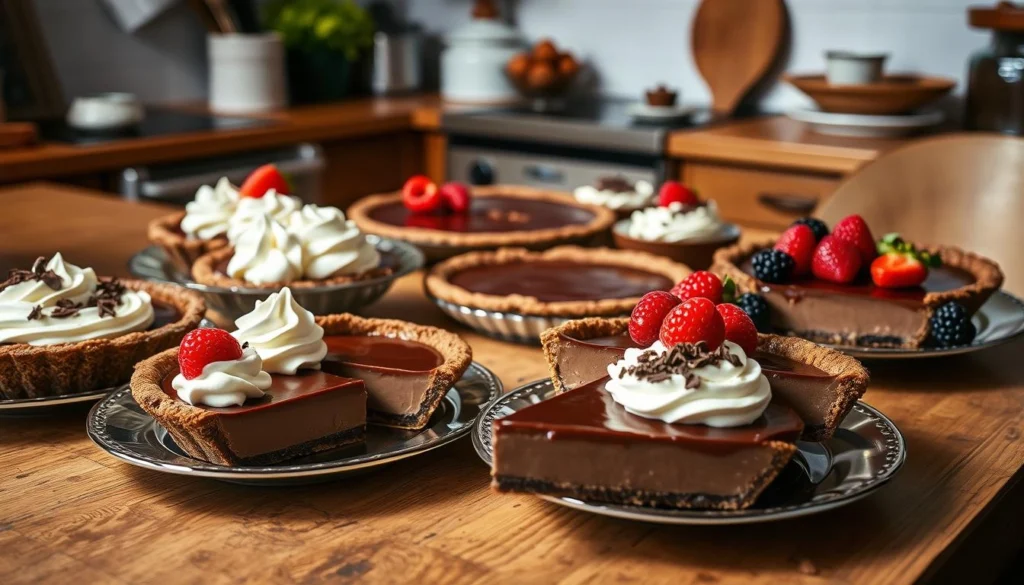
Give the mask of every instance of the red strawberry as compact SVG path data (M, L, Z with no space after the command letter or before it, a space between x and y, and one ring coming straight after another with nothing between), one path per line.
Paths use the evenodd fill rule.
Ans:
M721 316L716 310L713 302L705 298L690 298L672 309L665 318L662 324L659 336L664 345L671 347L679 343L696 343L703 340L710 350L715 350L721 345L725 338L725 327Z
M445 184L440 188L439 193L444 204L451 211L458 214L463 214L467 212L469 208L471 199L471 194L469 189L465 184L458 182L450 182Z
M810 272L812 259L817 245L817 241L813 231L809 226L802 224L794 224L783 233L775 244L774 249L784 252L794 259L795 263L794 275L805 275Z
M662 185L659 191L659 206L666 207L671 203L681 203L685 206L695 206L700 204L699 199L694 191L682 183L675 181L666 181Z
M739 306L729 303L716 305L716 309L723 319L726 339L740 346L748 356L753 355L757 348L758 339L756 326L747 313Z
M818 245L812 260L812 271L815 277L824 280L839 283L849 283L855 279L862 265L860 255L856 247L848 242L833 236L825 236Z
M697 271L692 273L685 279L677 284L671 289L671 293L682 300L699 297L706 298L717 304L722 302L723 292L723 284L721 279L716 275L707 271Z
M260 167L253 171L245 180L239 190L240 195L247 197L260 198L269 190L273 189L282 194L290 194L291 190L288 180L273 164L268 164Z
M850 243L857 248L863 266L868 266L877 255L875 239L872 234L864 219L858 215L851 215L842 219L833 227L832 236Z
M415 213L428 213L441 207L442 203L442 199L438 191L437 185L431 181L428 177L421 175L416 175L407 180L402 189L402 195L403 203L407 209Z
M941 259L925 251L920 251L911 243L904 241L896 232L883 237L879 244L879 250L883 253L871 263L870 269L872 280L878 286L886 288L914 287L920 285L927 278L929 267L941 265Z
M679 304L680 300L670 293L663 291L653 291L644 295L632 311L628 329L632 340L643 347L649 346L658 340L662 322L669 311Z
M237 340L225 330L213 328L200 328L192 331L184 337L179 347L178 359L181 372L185 378L190 380L199 376L206 365L214 362L238 360L242 355L242 350Z

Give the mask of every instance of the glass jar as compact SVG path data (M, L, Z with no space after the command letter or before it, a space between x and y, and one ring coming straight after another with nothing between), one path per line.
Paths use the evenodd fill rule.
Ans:
M1024 135L1024 30L1004 28L992 28L993 37L991 45L972 56L969 66L965 119L966 128L972 130L990 131L1016 135Z

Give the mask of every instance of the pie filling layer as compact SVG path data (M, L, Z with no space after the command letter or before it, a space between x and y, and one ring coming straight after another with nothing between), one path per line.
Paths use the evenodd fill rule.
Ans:
M194 406L218 415L219 423L233 453L243 459L276 452L362 428L366 420L366 393L362 380L346 378L319 371L303 371L294 376L273 375L271 385L263 398L247 401L241 406L213 408L200 405ZM161 383L162 390L172 398L179 399L171 381L179 372L175 370L168 374Z
M584 225L594 221L594 214L582 208L545 201L509 197L494 196L474 198L468 214L451 214L443 212L424 214L415 214L406 209L401 201L380 205L369 211L369 217L382 223L403 227L414 227L441 231L470 233L528 231L559 228L571 225Z
M664 276L633 268L595 264L581 264L567 261L551 260L533 260L490 265L483 265L467 268L452 275L448 280L454 285L471 292L497 296L518 295L532 297L542 302L555 302L578 301L640 297L653 290L669 290L674 283Z

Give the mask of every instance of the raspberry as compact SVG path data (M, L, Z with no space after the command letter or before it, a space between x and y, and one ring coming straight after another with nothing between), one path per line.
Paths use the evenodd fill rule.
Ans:
M723 319L725 335L725 339L739 345L748 356L753 355L757 348L758 340L758 331L753 321L743 309L736 305L728 303L724 303L716 306L716 309Z
M679 299L670 293L663 291L653 291L643 296L632 311L629 326L629 333L632 340L643 347L647 347L657 341L662 323L669 311L680 303Z
M659 191L659 206L666 207L673 203L680 203L685 206L695 206L700 204L699 199L694 191L682 183L675 181L666 181L661 187Z
M725 327L721 315L716 311L714 303L706 298L699 297L688 299L669 311L662 324L659 337L663 344L668 347L681 343L696 343L704 340L710 350L714 350L720 347L725 338Z
M213 328L202 328L191 331L184 337L179 347L178 359L181 372L185 378L190 380L200 376L206 365L214 362L238 360L242 355L242 350L237 340L225 330Z
M670 292L681 300L699 297L706 298L717 304L722 302L723 290L723 284L721 279L716 275L707 271L697 271L692 273L674 287Z

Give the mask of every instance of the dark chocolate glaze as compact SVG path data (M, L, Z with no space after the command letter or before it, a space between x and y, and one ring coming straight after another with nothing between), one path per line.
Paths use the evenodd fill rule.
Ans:
M494 196L474 198L468 214L455 214L440 212L425 214L413 214L399 201L378 206L369 211L369 217L377 221L395 226L416 227L441 231L478 233L489 232L531 231L591 223L595 216L590 211L567 204L536 200L509 197Z
M495 424L504 430L544 432L548 440L571 439L582 439L626 443L637 442L656 442L687 443L701 449L728 453L740 448L770 440L793 442L799 438L804 425L797 413L783 404L772 402L759 419L743 427L717 428L699 424L671 424L630 414L603 388L610 379L606 377L523 409L499 420Z
M338 336L328 335L323 338L328 347L328 354L322 363L324 370L329 372L336 371L336 367L343 365L354 365L381 370L393 370L415 372L424 372L432 370L444 362L444 358L434 348L418 342L382 336Z
M537 260L533 261L471 267L452 275L449 281L454 285L472 292L500 296L515 294L533 297L543 302L575 301L639 297L653 290L669 290L673 284L668 278L638 269L596 264L580 264L564 261Z
M360 380L337 376L326 372L313 370L304 370L295 375L272 375L272 384L263 397L246 401L242 406L215 408L202 405L194 405L199 408L226 415L243 414L301 400L329 392L361 390L364 383ZM175 369L163 379L161 386L165 393L175 399L179 399L177 392L172 385L173 378L180 372ZM272 428L267 432L273 432Z

